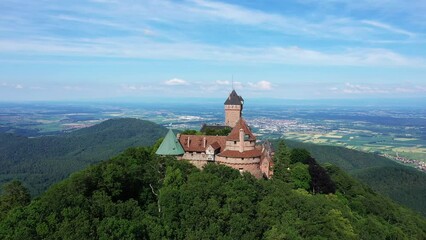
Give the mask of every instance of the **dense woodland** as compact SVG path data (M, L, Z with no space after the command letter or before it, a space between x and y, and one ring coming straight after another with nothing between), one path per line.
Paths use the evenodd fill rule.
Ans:
M342 147L326 146L285 140L289 147L296 148L303 148L308 150L317 161L323 164L330 163L337 166L367 185L377 192L389 197L394 200L421 213L426 217L426 174L411 167L402 165L384 157L372 154L344 148ZM275 145L279 142L275 141Z
M0 185L15 179L20 180L33 196L37 196L53 184L67 177L72 173L111 157L132 146L150 146L158 139L166 134L167 129L154 123L135 119L116 119L106 121L100 124L64 135L34 138L21 137L9 134L0 134ZM289 147L307 149L320 164L330 163L338 166L376 191L396 201L421 213L426 217L426 174L379 156L339 147L318 145L285 140ZM274 141L275 146L278 147L278 141Z
M94 126L82 129L62 135L56 136L48 136L33 138L22 137L10 134L0 133L0 184L16 179L22 180L25 186L29 188L32 195L37 195L43 192L51 185L67 177L74 172L83 169L89 165L109 158L116 155L129 147L136 146L150 146L166 134L167 129L152 122L135 119L125 118L123 119L111 119Z
M426 239L426 220L419 215L375 193L369 188L355 180L338 168L332 165L320 166L305 149L290 149L282 142L277 146L276 159L276 173L272 180L256 179L247 173L242 175L237 171L222 165L210 164L202 171L184 161L178 161L171 157L159 157L154 155L155 148L131 148L114 158L74 174L69 178L55 185L39 197L30 202L27 190L17 181L7 184L0 198L0 239L207 239Z

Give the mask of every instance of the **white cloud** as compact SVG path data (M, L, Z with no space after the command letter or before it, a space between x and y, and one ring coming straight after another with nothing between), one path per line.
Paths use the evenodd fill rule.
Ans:
M248 63L270 63L300 65L343 66L395 66L426 67L426 59L418 57L408 57L386 49L370 48L355 48L344 50L337 52L328 52L309 49L295 46L291 47L238 47L234 46L230 47L222 47L204 44L194 43L158 43L150 41L145 41L145 44L140 44L140 39L126 38L113 42L103 39L75 39L71 41L64 42L60 39L56 39L48 38L49 39L16 40L17 41L0 40L0 52L16 52L40 54L54 54L68 56L97 56L123 58L150 59L186 59L206 61L222 61ZM121 43L126 41L126 45Z
M384 23L367 19L365 20L359 20L348 17L337 17L332 14L326 14L325 8L321 9L318 14L323 15L323 18L309 19L309 16L301 17L297 17L261 11L239 6L238 5L206 0L191 0L196 5L191 7L192 13L202 13L202 16L197 16L201 22L205 18L211 18L214 20L218 20L240 24L254 26L263 29L294 35L301 35L307 37L314 37L345 40L350 37L351 41L363 41L382 40L397 35L402 35L410 37L416 36L415 33ZM375 28L374 31L365 27L366 24ZM313 5L322 5L316 1ZM403 2L400 2L401 5L408 5Z
M3 87L12 88L18 89L22 89L25 87L21 84L12 84L5 82L4 82L0 85Z
M379 86L379 87L364 85L356 84L346 83L344 88L342 89L343 93L348 94L378 94L389 93L389 90Z
M372 26L386 30L392 32L399 34L406 35L410 37L414 37L416 34L413 33L399 28L395 27L377 21L365 20L361 21L361 22L366 24Z
M38 86L31 86L30 89L37 90L41 90L45 89L45 88Z
M153 89L153 86L149 85L138 85L126 84L122 84L121 86L121 90L132 92L133 91L142 91L150 89Z
M418 86L406 87L399 87L395 88L395 92L400 93L426 93L426 86L420 86L416 85Z
M371 85L363 84L358 84L346 83L341 87L332 87L327 89L335 93L356 95L381 94L387 94L385 95L393 94L416 93L426 93L426 86L417 85L407 86L392 85L382 84L369 84Z
M124 1L93 0L104 4L88 5L84 7L53 3L47 7L42 4L31 4L22 9L21 14L0 16L0 29L8 29L7 33L15 31L21 36L23 32L30 37L25 39L8 34L0 40L0 52L23 54L34 53L42 55L83 56L94 56L154 59L179 59L273 63L308 65L345 65L368 66L372 65L391 66L425 66L426 58L405 56L389 49L377 49L341 47L337 48L331 47L326 50L318 50L308 47L290 46L279 43L264 45L260 40L258 45L224 45L207 43L203 31L185 31L187 27L196 29L204 24L225 23L248 26L250 31L261 29L281 34L309 39L313 37L328 41L336 38L345 42L349 39L350 45L355 41L375 42L398 41L405 40L418 34L387 23L369 19L359 20L348 17L343 18L317 13L320 17L314 20L304 16L292 16L253 9L233 4L207 0L167 1L150 0L140 1ZM49 12L48 9L61 9L65 6L70 7L66 14L50 15L46 17L52 21L43 21L36 25L27 20L27 15ZM79 32L81 35L62 37L52 33L57 30L59 24L61 29ZM125 31L125 34L105 36L100 33L109 31ZM332 4L338 3L347 5L346 1L328 0ZM160 22L168 27L158 28L153 22ZM76 24L85 25L81 29L77 29ZM362 0L372 5L372 0ZM305 0L316 6L322 5ZM196 37L188 32L197 32ZM401 6L412 5L401 2ZM12 27L11 23L22 25ZM46 16L36 15L41 18Z
M177 78L175 78L165 81L165 85L175 86L180 85L189 85L189 83L185 80Z
M272 89L272 85L271 82L266 81L262 80L264 81L260 81L255 83L248 83L248 85L252 88L259 90L270 90Z
M231 84L230 81L224 80L217 80L215 83L218 85L230 85Z
M135 90L139 89L135 86L127 86L127 88L125 89L130 90Z
M243 83L238 81L234 81L233 84L233 88L236 89L243 89L244 88L244 84Z
M87 89L80 86L74 85L66 85L62 87L64 90L71 91L82 91L87 90Z

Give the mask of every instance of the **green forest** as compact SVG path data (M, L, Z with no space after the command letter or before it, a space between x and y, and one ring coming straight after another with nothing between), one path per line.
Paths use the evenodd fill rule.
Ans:
M134 146L150 146L167 133L167 129L153 122L129 118L111 119L96 125L59 136L46 136L34 138L30 138L8 134L0 133L0 184L16 179L21 180L28 189L32 195L37 195L43 192L51 185L67 177L72 173L83 169L91 164L96 163L114 156L128 148Z
M273 179L256 179L248 173L241 174L236 170L222 165L210 164L201 171L185 161L178 161L172 157L161 157L154 155L155 147L130 148L118 156L73 174L68 178L54 185L41 195L30 202L28 190L19 182L14 181L5 185L0 200L0 239L426 239L426 220L421 216L376 193L333 165L319 165L306 149L289 149L284 142L278 142L275 157L276 165Z
M22 137L10 134L0 134L0 176L0 185L15 179L21 181L25 187L29 189L32 196L37 196L44 192L51 185L67 178L70 174L118 154L129 147L136 146L150 146L166 134L167 129L152 122L135 119L125 118L121 119L108 120L103 123L62 135L33 138ZM339 147L318 145L286 140L286 144L292 148L302 148L308 150L312 156L321 164L332 163L370 187L375 191L426 216L426 174L394 162L386 158L371 154ZM278 147L278 141L273 140L274 145Z
M400 203L421 213L426 217L426 174L411 167L402 165L384 157L372 154L340 147L319 145L294 141L285 140L289 147L296 148L303 148L308 150L317 161L323 164L330 163L337 166L370 187L375 191L389 197L393 200ZM273 142L277 145L277 140Z

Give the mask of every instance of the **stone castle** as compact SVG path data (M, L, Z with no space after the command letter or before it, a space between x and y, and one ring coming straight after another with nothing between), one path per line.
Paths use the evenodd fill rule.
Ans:
M176 137L171 129L169 131L155 154L162 155L171 155L175 156L180 160L186 160L195 165L196 167L201 168L206 164L210 162L212 163L223 164L243 172L249 172L257 178L270 178L273 174L273 151L270 143L266 141L260 144L257 143L256 138L242 116L244 101L242 97L233 90L225 101L225 125L218 128L230 127L232 129L228 136L191 135L179 134ZM203 129L210 127L204 124ZM209 126L217 129L219 126Z

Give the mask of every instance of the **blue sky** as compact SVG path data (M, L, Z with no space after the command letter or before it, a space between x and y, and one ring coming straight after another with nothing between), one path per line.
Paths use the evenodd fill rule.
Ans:
M172 98L186 97L203 98L222 97L230 91L232 78L237 91L245 97L263 98L314 99L337 98L401 98L426 96L426 7L426 1L380 0L359 0L355 1L333 0L298 0L292 1L270 0L219 1L189 0L172 1L150 0L125 0L21 1L1 0L0 5L0 101L43 100L74 100Z

